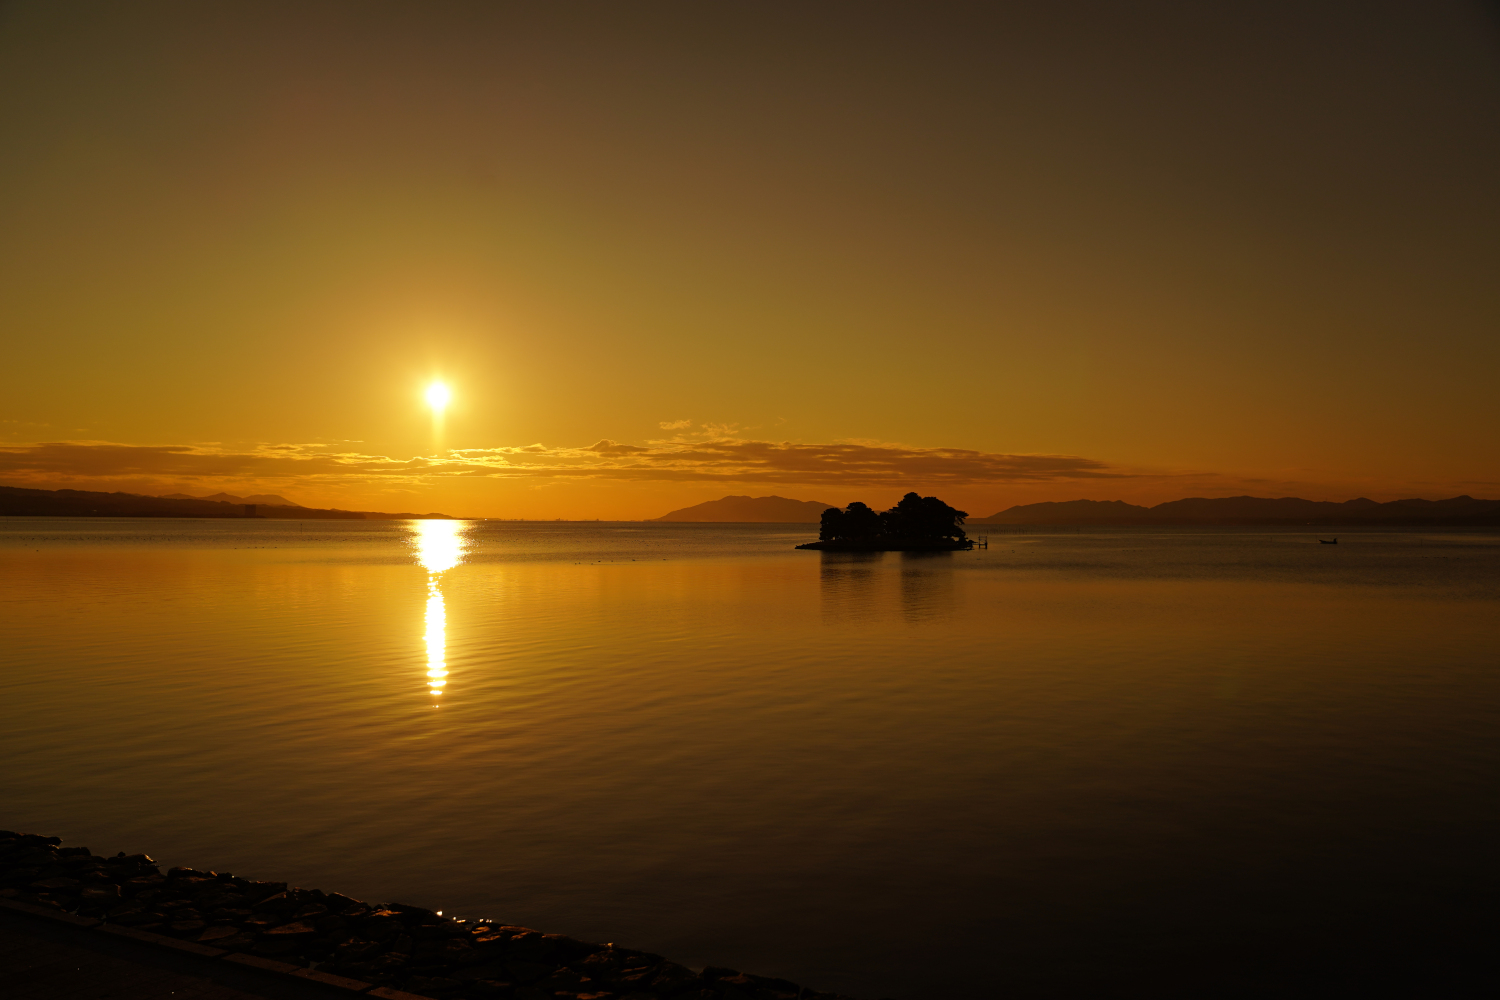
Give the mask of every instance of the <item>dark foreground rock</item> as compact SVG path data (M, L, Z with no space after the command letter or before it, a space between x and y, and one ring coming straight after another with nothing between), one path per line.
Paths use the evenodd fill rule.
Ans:
M849 1000L784 981L711 966L698 972L648 952L580 941L519 926L445 918L428 909L396 903L368 903L337 893L184 868L172 868L164 874L146 854L97 856L85 847L62 847L60 838L0 831L0 897L50 907L122 926L252 955L424 996L476 1000Z

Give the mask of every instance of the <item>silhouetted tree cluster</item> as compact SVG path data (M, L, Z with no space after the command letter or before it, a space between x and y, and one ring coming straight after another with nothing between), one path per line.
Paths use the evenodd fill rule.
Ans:
M854 541L895 540L913 543L940 542L964 542L967 538L962 526L968 514L952 507L935 497L922 497L911 491L889 510L877 513L863 503L853 501L844 510L829 508L823 513L820 523L819 541L849 540Z

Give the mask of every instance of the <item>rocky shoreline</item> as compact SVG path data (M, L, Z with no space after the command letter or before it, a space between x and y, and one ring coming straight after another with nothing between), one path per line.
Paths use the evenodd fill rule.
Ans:
M437 1000L810 1000L850 1000L840 995L809 990L787 981L712 966L697 972L653 954L489 921L455 920L421 907L395 903L369 903L338 893L185 868L171 868L165 873L145 854L96 856L86 847L62 847L60 838L0 831L0 899L47 908L136 932L146 932L221 952L252 956L349 980L356 989L368 985L387 997L397 990Z

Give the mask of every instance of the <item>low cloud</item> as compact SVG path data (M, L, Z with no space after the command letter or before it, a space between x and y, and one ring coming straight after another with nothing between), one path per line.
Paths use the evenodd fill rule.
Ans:
M106 490L112 482L202 483L253 482L279 487L430 487L445 479L472 478L746 484L931 488L1134 478L1136 474L1079 456L992 453L959 448L926 448L871 442L807 444L720 437L706 440L652 442L643 447L604 439L583 447L551 447L540 444L461 450L404 459L339 450L327 445L269 444L238 450L206 445L148 446L95 442L63 442L0 446L0 479L13 485L62 483Z

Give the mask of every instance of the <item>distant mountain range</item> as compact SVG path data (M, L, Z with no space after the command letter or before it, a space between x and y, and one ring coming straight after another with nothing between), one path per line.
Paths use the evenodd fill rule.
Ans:
M296 507L302 506L278 495L261 494L241 497L221 492L216 494L198 497L180 493L162 495L160 499L187 500L195 499L219 502L243 504L263 504Z
M274 503L262 503L253 498L236 498L231 502L211 498L157 497L135 494L0 487L0 516L53 516L224 518L320 519L375 520L449 519L449 515L438 513L394 513L307 508L291 504L280 497L273 497Z
M1118 501L1079 500L1018 505L986 517L968 519L971 524L1061 525L1102 525L1233 524L1253 525L1296 524L1484 525L1500 523L1500 500L1479 500L1466 495L1443 500L1404 499L1382 503L1363 498L1343 502L1313 501L1293 497L1275 498L1240 497L1183 499L1145 507Z
M647 520L663 522L818 523L823 512L833 505L814 501L803 501L773 496L753 498L748 496L727 496L719 500L709 501L671 512L661 517Z
M1406 499L1382 503L1363 498L1343 502L1313 501L1293 497L1261 498L1246 496L1222 498L1188 498L1146 507L1119 501L1079 500L1018 505L986 517L968 518L969 525L1003 524L1048 526L1171 525L1383 524L1392 525L1500 525L1500 500L1482 500L1465 495L1443 500ZM730 496L674 511L652 521L662 522L818 523L829 504L778 497Z

